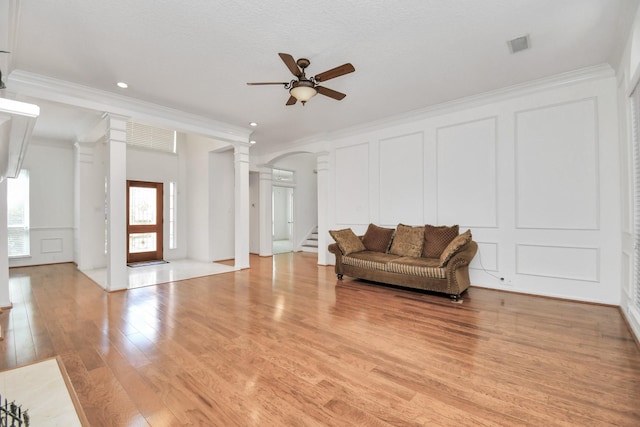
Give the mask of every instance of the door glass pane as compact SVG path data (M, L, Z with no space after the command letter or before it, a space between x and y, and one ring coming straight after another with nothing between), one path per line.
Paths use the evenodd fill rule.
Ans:
M129 225L155 225L157 220L156 217L156 188L134 187L130 187L130 218Z
M129 252L134 253L149 252L156 251L156 241L157 233L130 233L129 236Z

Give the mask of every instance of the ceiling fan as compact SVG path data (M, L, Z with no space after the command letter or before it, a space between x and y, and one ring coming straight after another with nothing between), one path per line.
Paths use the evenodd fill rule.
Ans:
M285 105L293 105L299 100L303 105L310 99L318 93L337 100L342 100L346 94L318 85L325 81L356 71L352 64L347 63L311 77L307 78L305 74L305 69L310 65L310 61L305 58L301 58L296 61L290 54L282 53L278 54L289 70L296 78L288 82L273 82L247 83L247 85L282 85L289 91L290 96Z

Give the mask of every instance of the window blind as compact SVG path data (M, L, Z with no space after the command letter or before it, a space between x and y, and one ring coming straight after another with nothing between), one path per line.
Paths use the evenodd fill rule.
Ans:
M175 141L176 143L176 132L169 130L130 121L127 124L127 144L134 146L140 147L172 153L176 153Z

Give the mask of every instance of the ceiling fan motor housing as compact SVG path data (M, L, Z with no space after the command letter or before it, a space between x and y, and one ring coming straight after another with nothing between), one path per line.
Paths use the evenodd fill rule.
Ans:
M319 85L319 83L356 71L352 64L347 63L311 77L307 78L305 74L305 70L310 64L310 60L306 58L300 58L296 61L290 54L284 53L278 53L280 57L291 73L298 79L287 82L278 82L246 83L249 85L283 85L285 89L289 91L290 95L286 105L293 105L299 100L303 105L318 93L336 100L342 100L346 95L337 91Z
M309 60L306 58L301 58L297 60L296 63L300 68L304 70L306 68L310 65L310 60Z

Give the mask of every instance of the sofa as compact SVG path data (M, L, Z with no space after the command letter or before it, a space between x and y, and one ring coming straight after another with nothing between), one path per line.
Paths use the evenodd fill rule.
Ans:
M335 271L339 281L345 276L386 284L447 294L455 303L470 285L468 266L477 252L477 243L473 241L470 229L459 235L458 226L412 226L400 224L394 229L370 224L365 234L358 237L351 229L333 230L329 232L336 243L330 244L327 250L336 256Z

